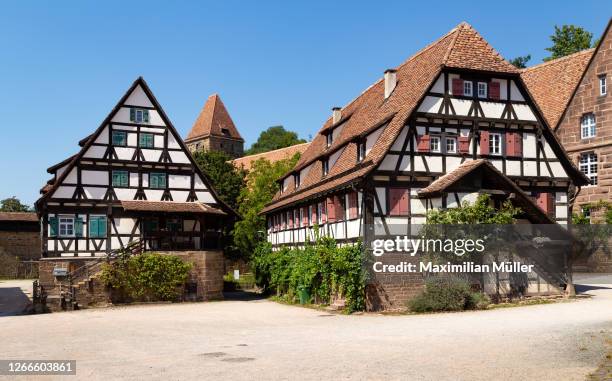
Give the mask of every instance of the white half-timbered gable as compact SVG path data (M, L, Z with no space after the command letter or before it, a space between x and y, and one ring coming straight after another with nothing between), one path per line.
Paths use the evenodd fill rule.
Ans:
M279 180L281 190L264 210L268 221L268 239L275 245L302 245L317 227L322 233L333 236L341 243L361 239L368 242L378 235L407 234L410 226L425 224L427 212L433 209L460 207L464 201L474 202L480 193L488 193L496 204L509 199L524 211L520 218L533 223L569 223L570 201L576 187L586 183L586 179L569 160L522 81L519 70L507 62L468 24L463 23L395 69L387 70L384 77L343 108L334 108L332 115L304 153L294 169Z
M203 242L203 214L227 214L228 208L218 199L205 176L198 168L186 147L143 79L138 78L95 132L80 142L81 152L47 170L55 176L43 190L43 195L36 205L43 216L45 241L43 251L57 255L80 256L96 255L124 247L128 242L142 238L145 224L148 231L157 232L171 229L180 232L193 232L184 235L195 248ZM165 217L152 216L156 211L153 207ZM133 202L139 202L138 207L134 209Z

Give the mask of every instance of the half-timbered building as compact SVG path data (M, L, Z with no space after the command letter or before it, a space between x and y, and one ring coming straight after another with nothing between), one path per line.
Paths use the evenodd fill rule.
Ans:
M468 24L462 23L447 34L414 55L398 67L385 71L384 76L346 106L333 108L331 117L320 130L293 170L280 180L280 190L266 207L268 240L275 246L298 245L313 237L315 224L325 234L335 237L338 243L363 239L366 244L379 235L408 234L411 225L425 224L427 212L433 209L458 207L465 201L474 201L480 193L489 193L496 204L508 199L523 209L522 219L534 223L569 224L570 208L568 202L577 186L587 184L588 180L570 161L525 85L518 69L506 61Z
M42 195L35 205L42 222L42 257L91 257L102 256L136 241L140 241L146 250L201 250L218 248L221 229L225 220L235 216L234 212L219 200L206 177L197 166L182 140L144 80L141 76L131 86L96 130L80 142L80 152L47 169L54 176L41 191Z

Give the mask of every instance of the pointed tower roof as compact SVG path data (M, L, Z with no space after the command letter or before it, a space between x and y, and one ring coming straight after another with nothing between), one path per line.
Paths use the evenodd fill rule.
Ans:
M193 126L185 140L188 141L212 135L217 136L228 137L244 141L234 124L218 93L209 96Z
M507 61L468 23L463 22L455 28L455 36L454 41L445 59L445 66L454 68L487 71L492 72L519 73L520 70Z

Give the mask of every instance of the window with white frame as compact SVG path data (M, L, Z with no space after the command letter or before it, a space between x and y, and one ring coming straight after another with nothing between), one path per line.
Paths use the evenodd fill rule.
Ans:
M449 153L454 153L458 152L456 150L457 141L455 137L446 137L446 152Z
M596 122L594 114L590 113L582 116L581 122L581 135L582 139L596 137Z
M440 137L436 136L431 136L430 139L430 151L433 152L440 152Z
M477 92L478 98L487 98L487 83L483 82L478 82L477 87Z
M599 76L599 82L600 96L606 95L607 93L607 86L606 75L604 74Z
M498 133L491 133L489 137L489 154L492 155L501 155L502 153L502 135Z
M468 81L464 81L463 86L463 95L466 96L472 96L473 94L472 82Z
M590 153L584 153L580 155L580 161L579 165L580 169L590 180L591 185L597 185L598 181L597 172L597 155L592 152Z
M59 216L59 236L62 237L70 237L74 236L74 217Z

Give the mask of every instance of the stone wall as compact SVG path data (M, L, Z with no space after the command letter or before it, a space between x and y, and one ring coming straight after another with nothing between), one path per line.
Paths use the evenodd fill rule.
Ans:
M0 231L0 250L4 251L7 254L19 258L19 260L38 260L41 256L41 246L40 235L38 231L30 232L32 231Z
M223 298L224 257L222 251L173 251L169 252L158 252L161 254L174 255L186 262L193 263L194 266L190 272L190 278L189 282L197 285L196 300L215 300Z

